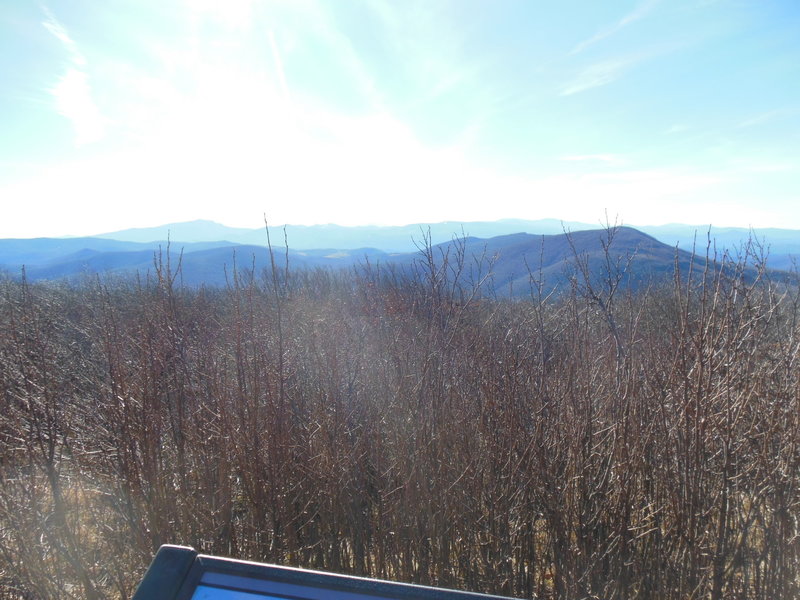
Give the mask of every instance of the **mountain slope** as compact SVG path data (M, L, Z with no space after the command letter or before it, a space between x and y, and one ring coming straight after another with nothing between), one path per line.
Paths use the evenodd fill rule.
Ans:
M102 250L110 240L102 240L100 244L92 244L93 238L75 244L76 247L89 246L63 256L17 247L15 253L9 253L5 263L0 259L0 266L13 276L19 275L24 264L27 278L32 281L65 279L74 280L92 274L154 274L156 261L167 262L167 245L118 242L108 245L111 250ZM170 264L174 270L180 265L181 282L190 286L208 285L223 286L230 282L234 271L255 273L258 278L271 263L268 249L264 246L246 245L232 245L223 242L203 243L171 245L169 253ZM290 269L297 270L316 268L345 268L368 259L374 262L383 262L387 254L371 247L347 251L323 249L304 252L289 251ZM275 262L282 268L286 260L283 249L275 249ZM34 255L38 260L14 262L15 258L29 258Z
M704 252L709 243L718 250L725 248L732 251L751 241L761 246L771 254L780 255L790 253L797 253L800 249L800 231L788 229L772 228L749 228L698 226L679 224L670 224L659 226L643 226L638 229L653 236L667 244L691 251L694 246L699 254Z
M492 285L497 293L504 295L524 295L530 292L532 282L540 282L545 293L559 287L562 291L576 275L581 280L578 264L584 265L586 273L595 284L611 270L622 274L623 285L633 287L672 275L676 263L684 270L694 261L700 262L689 253L669 246L633 228L621 227L612 230L598 229L555 235L534 235L522 233L492 238L485 240L470 238L463 241L465 264L472 265L483 256L487 265L491 263ZM451 261L457 254L457 245L450 243L434 246L432 254L439 267L444 257ZM420 257L415 257L413 261L420 262ZM607 258L611 260L610 268Z
M259 230L254 230L242 228L233 228L208 220L196 220L186 222L172 223L153 227L135 228L100 234L92 237L107 239L144 243L164 241L168 239L177 242L190 242L233 241L244 236L248 236L257 231L261 231L261 235L265 240L263 228Z
M42 238L20 239L0 239L0 266L11 268L23 265L50 265L78 258L80 253L86 254L108 252L131 252L147 250L151 252L167 247L167 242L155 242L143 243L91 237L82 237L78 238ZM188 252L227 245L230 243L215 241L206 241L194 243L179 243L171 244L172 250Z

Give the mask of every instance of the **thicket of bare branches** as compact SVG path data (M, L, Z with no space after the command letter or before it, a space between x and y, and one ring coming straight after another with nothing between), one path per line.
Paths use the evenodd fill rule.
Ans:
M374 267L351 274L277 272L263 280L235 273L227 290L185 290L163 264L150 281L90 282L78 287L2 282L0 304L0 598L128 598L160 543L188 543L202 552L421 583L538 598L792 598L800 596L800 380L800 300L797 289L774 283L745 256L726 265L677 274L672 283L625 293L614 273L594 281L578 268L572 291L556 299L543 297L533 275L529 302L482 299L477 276L458 247L446 262L428 253L417 278Z

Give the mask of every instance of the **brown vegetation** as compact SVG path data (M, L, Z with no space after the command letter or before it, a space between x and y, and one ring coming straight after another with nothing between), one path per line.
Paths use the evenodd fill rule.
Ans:
M87 283L77 288L4 281L0 304L0 598L128 598L160 543L190 544L202 552L420 583L538 598L793 598L800 595L800 368L800 299L797 288L774 284L762 269L753 277L746 256L722 269L677 273L672 283L628 293L619 286L624 261L609 261L606 276L595 280L576 263L574 287L560 298L542 298L533 273L529 302L481 298L480 279L457 249L447 262L426 254L428 269L413 277L371 267L352 274L286 273L280 265L264 280L234 272L228 289L183 289L167 265L158 265L153 280Z

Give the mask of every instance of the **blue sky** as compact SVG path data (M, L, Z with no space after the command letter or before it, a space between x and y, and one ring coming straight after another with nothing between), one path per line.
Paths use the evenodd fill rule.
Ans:
M79 235L203 218L234 226L259 227L265 212L271 223L399 224L434 221L557 218L597 223L607 215L633 225L677 223L800 228L800 7L795 0L670 0L541 2L532 0L48 0L11 0L0 7L0 237Z

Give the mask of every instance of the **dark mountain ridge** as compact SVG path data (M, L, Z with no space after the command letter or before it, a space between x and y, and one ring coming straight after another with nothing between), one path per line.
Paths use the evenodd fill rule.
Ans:
M434 246L430 255L439 267L443 260L455 261L460 249L470 267L482 258L487 271L491 272L492 289L499 294L515 296L530 294L532 285L541 285L543 291L564 290L575 278L595 280L618 274L624 286L635 287L672 275L675 268L686 269L693 263L702 264L704 260L685 251L671 247L642 232L630 227L618 227L609 229L597 229L550 235L537 235L519 233L487 239L471 238ZM405 257L404 261L420 263L425 258L418 255Z

